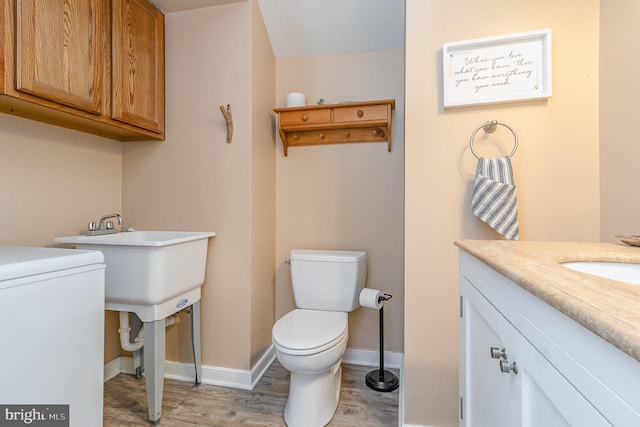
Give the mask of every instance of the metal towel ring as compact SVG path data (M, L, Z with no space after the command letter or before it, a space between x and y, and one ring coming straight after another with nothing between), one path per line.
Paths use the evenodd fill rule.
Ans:
M470 149L474 156L478 159L480 159L480 157L474 149L473 144L474 138L476 134L480 129L484 129L485 132L490 133L496 132L497 125L501 125L507 128L513 134L514 140L514 146L512 150L508 156L513 157L518 147L518 137L516 132L513 128L508 125L504 123L499 122L496 120L491 120L484 123L475 129L471 135L469 142Z

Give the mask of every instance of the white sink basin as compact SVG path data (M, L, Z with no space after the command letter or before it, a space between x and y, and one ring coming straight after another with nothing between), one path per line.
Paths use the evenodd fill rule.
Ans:
M99 250L104 254L106 266L105 291L106 309L121 310L127 309L127 305L136 306L155 306L166 302L201 286L204 280L208 241L209 237L215 236L214 232L148 231L135 231L93 236L82 235L56 238L54 242L73 244L79 249ZM139 311L131 309L126 311Z
M562 266L577 271L605 278L624 282L635 285L640 285L640 264L617 262L603 262L581 261L577 261L575 262L569 262L561 263Z
M164 246L216 236L214 232L154 231L141 230L131 232L122 232L110 234L92 236L84 235L56 238L55 242L86 245L87 244L109 245L142 246Z

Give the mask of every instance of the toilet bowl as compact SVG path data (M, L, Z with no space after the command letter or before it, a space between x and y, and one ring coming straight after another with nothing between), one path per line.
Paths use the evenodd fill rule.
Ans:
M331 420L338 404L341 385L341 359L345 351L348 338L348 313L313 310L295 309L279 320L273 330L273 342L277 357L283 367L290 372L289 396L284 414L285 421L289 427L303 426L307 427L324 426Z
M289 395L284 414L285 421L289 427L321 427L326 425L334 415L339 401L342 375L341 362L348 341L348 313L359 307L359 295L365 285L367 253L360 251L293 250L290 256L291 276L294 296L297 308L281 317L273 327L272 340L276 355L282 366L290 372Z

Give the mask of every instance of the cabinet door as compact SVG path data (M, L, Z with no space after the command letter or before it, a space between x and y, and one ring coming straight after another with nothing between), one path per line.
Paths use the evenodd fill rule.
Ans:
M463 297L463 316L461 320L461 359L460 386L463 399L461 403L460 425L469 427L494 426L511 426L507 419L514 417L513 411L519 410L520 395L518 391L519 385L519 376L501 373L499 361L505 358L493 358L491 352L492 347L499 351L504 350L509 358L514 348L507 348L507 344L513 345L513 340L503 341L501 329L505 321L498 311L472 286L463 279L462 293Z
M104 19L108 17L108 4L106 0L16 0L16 90L95 114L100 114L102 110L104 89L102 75L105 65L103 47L106 32Z
M114 0L113 5L112 38L113 51L112 60L112 118L124 122L156 132L164 132L164 15L146 0Z
M527 398L524 402L521 421L520 425L553 427L570 426L588 426L592 427L612 425L584 398L562 374L527 341L523 338L523 356L522 360L523 394Z

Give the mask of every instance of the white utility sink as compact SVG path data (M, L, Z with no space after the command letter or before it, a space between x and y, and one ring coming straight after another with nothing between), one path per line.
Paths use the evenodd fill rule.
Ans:
M143 321L151 320L167 313L172 312L191 301L184 300L183 296L197 289L197 295L190 295L189 300L200 297L199 292L204 280L207 250L209 237L216 235L212 232L166 231L134 231L92 236L83 235L55 238L54 242L73 244L79 249L99 250L104 254L106 267L105 290L106 309L111 310L136 312ZM170 305L165 308L160 305Z
M123 312L134 312L144 324L143 350L134 350L134 370L144 369L145 373L149 419L154 426L159 422L162 406L165 356L165 330L167 317L181 310L190 308L192 343L197 385L201 381L200 307L201 287L204 281L208 243L208 238L216 235L212 232L164 231L132 231L91 236L83 235L55 238L54 242L72 244L79 249L98 250L103 253L106 266L105 273L105 309L121 312L121 326ZM100 220L101 227L107 217Z
M562 266L580 272L608 279L624 282L635 285L640 285L640 264L619 262L582 261L577 261L573 262L569 262L561 263Z

